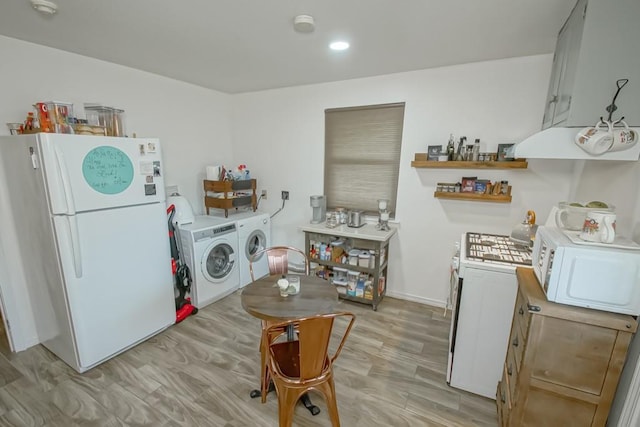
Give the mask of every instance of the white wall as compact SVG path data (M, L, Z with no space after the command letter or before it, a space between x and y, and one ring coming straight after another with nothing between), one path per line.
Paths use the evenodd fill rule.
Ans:
M178 184L180 190L191 202L197 212L203 213L202 182L205 164L229 163L232 157L229 95L140 71L69 53L0 36L0 52L3 58L0 62L0 134L7 135L8 131L5 122L22 122L34 102L52 100L72 102L79 117L84 117L83 102L96 102L125 109L128 135L159 137L163 148L165 184ZM37 335L32 317L25 317L30 311L21 272L11 266L15 260L2 258L0 262L0 273L11 271L11 275L0 274L0 284L6 314L18 313L11 318L15 349L20 350L37 343ZM0 254L11 255L13 233L0 233ZM1 221L4 227L8 226L7 215L2 215Z
M3 59L0 63L0 117L4 120L0 127L0 134L9 134L4 122L22 122L35 102L51 100L73 102L78 117L84 117L83 102L96 102L125 109L126 127L129 137L135 133L140 137L158 137L161 141L165 166L165 185L178 184L181 193L187 197L199 213L204 213L202 184L205 164L230 163L232 150L229 111L229 95L137 70L53 49L0 36L0 49Z
M427 145L446 144L450 133L467 136L469 141L480 138L482 151L494 151L499 143L516 142L540 129L552 58L550 54L433 69L362 79L241 94L233 97L233 137L235 163L247 163L260 188L268 190L269 198L261 207L271 212L280 207L280 190L289 190L291 197L284 210L272 221L273 241L302 247L305 238L297 227L310 219L309 195L323 193L324 131L324 109L342 107L395 102L406 102L397 206L397 217L400 222L400 232L392 239L388 294L442 306L448 293L449 259L462 232L469 231L509 234L513 226L522 221L528 209L534 209L544 221L552 205L568 196L573 161L531 161L528 170L507 171L414 169L409 166L415 152L426 152ZM436 182L456 182L463 176L476 176L493 180L507 179L513 187L513 203L499 204L443 200L432 198Z

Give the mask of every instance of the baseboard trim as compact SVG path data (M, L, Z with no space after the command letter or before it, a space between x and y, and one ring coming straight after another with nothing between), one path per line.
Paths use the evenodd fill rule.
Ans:
M427 305L441 308L445 308L446 304L446 301L427 298L422 297L414 295L404 293L400 293L387 291L386 295L393 298L405 300L413 302L416 302Z

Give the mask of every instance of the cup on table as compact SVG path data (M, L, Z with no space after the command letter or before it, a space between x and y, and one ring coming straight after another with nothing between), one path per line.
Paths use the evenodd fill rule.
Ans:
M298 294L300 291L300 277L296 276L288 276L287 279L289 283L288 290L288 294L293 295Z
M623 120L619 120L613 124L620 124L624 127L618 128L614 127L612 131L613 141L612 145L609 151L621 151L631 147L637 143L639 136L637 131L629 128L627 124Z
M586 152L593 155L600 155L608 151L612 147L613 141L613 128L610 122L601 121L595 126L582 129L575 137L575 143Z
M289 294L288 290L289 286L289 280L283 277L277 281L277 285L279 289L280 295L283 297L287 297Z
M586 215L582 231L579 236L582 240L599 243L613 243L616 231L616 214L608 211L592 211Z

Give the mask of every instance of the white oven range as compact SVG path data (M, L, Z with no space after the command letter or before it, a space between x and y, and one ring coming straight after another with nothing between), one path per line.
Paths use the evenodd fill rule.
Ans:
M505 359L517 289L515 270L517 266L531 266L531 254L530 249L512 242L508 236L470 232L462 235L458 267L452 273L451 288L452 317L449 341L449 353L447 373L447 383L451 386L490 398L495 399L496 388L502 373L502 367Z

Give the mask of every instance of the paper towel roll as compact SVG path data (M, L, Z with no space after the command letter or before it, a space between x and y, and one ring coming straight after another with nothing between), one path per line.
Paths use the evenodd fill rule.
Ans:
M206 174L207 180L214 181L216 181L220 179L221 166L206 166Z

